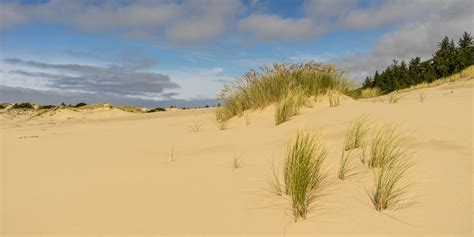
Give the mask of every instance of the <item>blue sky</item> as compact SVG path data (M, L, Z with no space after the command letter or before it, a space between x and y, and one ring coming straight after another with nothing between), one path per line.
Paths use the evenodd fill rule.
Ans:
M40 103L58 103L65 100L75 104L80 101L95 102L105 101L117 104L132 104L152 107L165 101L184 104L207 103L216 96L223 85L240 76L251 68L282 61L297 63L314 60L335 64L348 72L347 76L359 82L378 69L382 69L395 58L404 60L414 56L429 57L436 47L436 43L445 35L456 38L466 31L472 32L472 2L467 0L442 1L438 0L396 0L386 1L364 0L305 0L301 1L237 0L193 0L171 1L152 0L36 1L4 1L0 2L1 19L0 24L1 41L0 50L0 101L33 100Z

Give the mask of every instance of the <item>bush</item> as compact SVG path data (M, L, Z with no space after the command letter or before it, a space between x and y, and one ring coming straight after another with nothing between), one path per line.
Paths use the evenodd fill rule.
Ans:
M276 103L282 100L292 91L301 91L305 97L315 96L320 94L324 94L330 90L337 90L343 93L347 93L351 87L350 83L344 79L342 72L338 70L332 65L325 65L314 62L310 62L305 64L296 64L292 65L284 63L267 66L262 67L260 71L252 70L229 85L226 85L219 95L219 99L223 102L223 106L219 110L221 120L227 120L235 116L241 116L247 109L263 108L273 103Z
M13 105L12 108L15 109L32 109L34 108L32 104L30 103L17 103Z
M158 107L147 111L148 113L159 112L165 111L167 110L161 107Z
M52 109L58 107L54 105L42 105L41 104L40 109Z
M299 218L305 219L311 205L315 200L317 193L321 191L323 182L325 180L325 176L322 171L322 165L327 154L326 150L321 143L318 137L311 133L301 131L297 133L296 137L289 146L284 168L284 180L286 193L291 195L292 207L295 222Z
M73 107L79 108L80 107L86 106L88 104L81 102L77 104Z

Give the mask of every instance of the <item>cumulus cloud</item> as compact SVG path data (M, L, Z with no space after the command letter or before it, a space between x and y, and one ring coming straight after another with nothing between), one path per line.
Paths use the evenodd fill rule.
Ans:
M22 24L33 22L57 23L71 26L82 31L110 31L117 32L128 37L138 38L151 41L157 40L163 34L175 44L195 44L206 43L225 33L227 29L226 27L243 8L242 4L236 0L192 0L174 2L162 0L115 1L111 0L97 1L88 0L84 1L71 1L52 0L42 3L26 5L17 2L0 3L1 14L0 31Z
M30 61L14 58L8 58L3 60L6 64L19 67L21 69L11 70L7 74L14 74L32 78L42 79L47 81L47 86L51 89L59 89L65 91L75 91L87 93L116 95L119 96L139 96L147 93L157 95L165 91L163 90L179 88L178 84L171 82L169 76L151 72L138 71L134 69L121 66L112 65L107 67L103 67L74 64L52 64L34 61Z

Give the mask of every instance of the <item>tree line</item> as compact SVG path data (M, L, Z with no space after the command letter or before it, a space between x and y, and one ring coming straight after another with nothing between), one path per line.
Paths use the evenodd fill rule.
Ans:
M425 61L421 61L420 57L412 58L409 62L393 60L393 63L380 73L377 70L372 77L366 77L361 89L378 87L383 93L387 93L405 88L424 82L431 82L437 79L454 74L474 64L474 43L473 38L470 33L465 32L458 41L456 45L453 39L446 36L443 39L438 45L438 50L433 54L431 58Z

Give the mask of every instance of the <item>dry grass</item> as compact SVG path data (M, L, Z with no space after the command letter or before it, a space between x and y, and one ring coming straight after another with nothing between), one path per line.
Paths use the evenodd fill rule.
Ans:
M269 164L272 172L272 176L269 178L267 178L267 183L269 184L270 188L270 192L271 192L278 196L282 196L285 192L284 184L282 182L280 178L280 174L276 168L274 162L273 162Z
M235 116L241 116L243 112L249 109L263 108L273 103L277 103L285 98L289 92L301 90L306 98L326 93L328 90L336 90L346 94L351 89L352 85L344 77L342 71L338 70L332 65L326 65L314 62L310 62L303 64L296 64L292 65L284 63L261 67L260 71L253 70L245 74L243 77L224 87L219 97L223 105L219 110L219 120L227 120Z
M193 120L193 121L191 125L191 130L194 132L199 132L201 129L203 123L201 122L203 121L201 121L195 117Z
M243 163L240 157L241 156L237 156L234 152L232 167L235 170L243 167Z
M328 95L329 97L329 101L330 107L335 107L340 105L340 103L341 97L339 93L331 91L331 93L330 91Z
M278 125L289 120L290 117L299 114L301 108L304 104L305 103L305 99L304 95L301 91L297 91L295 92L291 91L276 105L275 116L275 125Z
M327 153L324 147L321 143L319 137L311 133L300 131L296 134L296 138L290 143L288 150L284 168L284 174L285 190L291 197L293 214L296 222L300 218L305 219L311 206L316 199L318 194L321 190L326 177L322 170L322 165L326 157Z
M361 92L360 98L363 99L372 98L380 96L382 94L380 89L378 88L365 88L367 89L363 89Z

